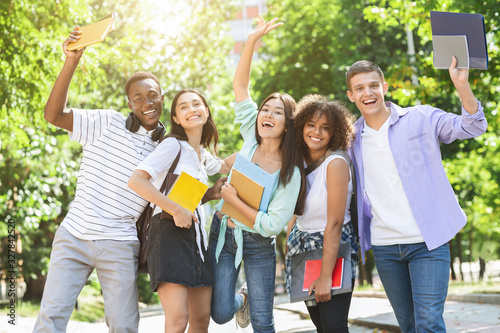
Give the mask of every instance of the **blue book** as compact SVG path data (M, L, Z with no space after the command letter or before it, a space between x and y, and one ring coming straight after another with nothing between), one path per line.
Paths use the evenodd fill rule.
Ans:
M237 170L260 185L264 188L259 208L259 211L267 211L271 196L276 183L278 179L244 157L240 154L237 154L235 162L232 168Z
M480 14L432 11L430 13L432 33L433 37L438 36L466 36L466 40L468 49L469 62L470 68L488 70L488 56L484 22L484 17Z

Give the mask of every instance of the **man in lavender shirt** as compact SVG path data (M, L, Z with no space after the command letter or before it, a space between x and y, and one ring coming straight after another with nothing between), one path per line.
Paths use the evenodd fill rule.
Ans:
M380 68L375 64L365 60L354 63L346 74L349 101L355 103L363 116L355 123L356 135L350 152L356 168L359 232L363 261L365 252L372 248L379 275L395 313L402 332L446 332L443 316L444 305L448 289L450 258L448 241L454 237L466 223L466 216L460 207L443 168L439 143L449 143L457 139L466 139L482 135L488 127L481 104L476 100L468 81L468 69L457 69L454 56L448 72L462 101L462 115L445 112L434 107L421 105L405 108L384 100L388 85Z

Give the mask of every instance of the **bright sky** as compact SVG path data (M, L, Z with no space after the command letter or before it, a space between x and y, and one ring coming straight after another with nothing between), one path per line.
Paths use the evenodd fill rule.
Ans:
M160 29L164 30L167 35L172 35L178 32L182 27L186 18L189 13L189 7L184 0L141 0L144 4L145 8L151 8L154 12L158 14L156 19L154 19L155 26L156 26ZM170 20L164 20L167 16Z

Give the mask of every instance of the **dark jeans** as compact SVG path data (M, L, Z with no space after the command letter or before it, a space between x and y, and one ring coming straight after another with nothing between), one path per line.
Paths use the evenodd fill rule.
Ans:
M331 301L319 303L314 306L307 306L311 319L316 327L318 333L335 332L349 332L348 325L348 315L350 307L352 295L352 292L332 296ZM354 279L352 284L354 287Z

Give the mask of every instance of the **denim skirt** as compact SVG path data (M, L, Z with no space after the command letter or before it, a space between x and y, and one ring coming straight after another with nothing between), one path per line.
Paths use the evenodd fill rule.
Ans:
M189 229L177 227L173 220L165 219L161 219L161 214L156 214L151 218L148 236L148 252L147 259L152 291L155 292L160 283L165 282L179 284L189 287L202 287L213 286L213 272L209 255L202 244L204 261L200 255L199 249L196 240L196 232L195 228L200 228L199 224L193 222Z

